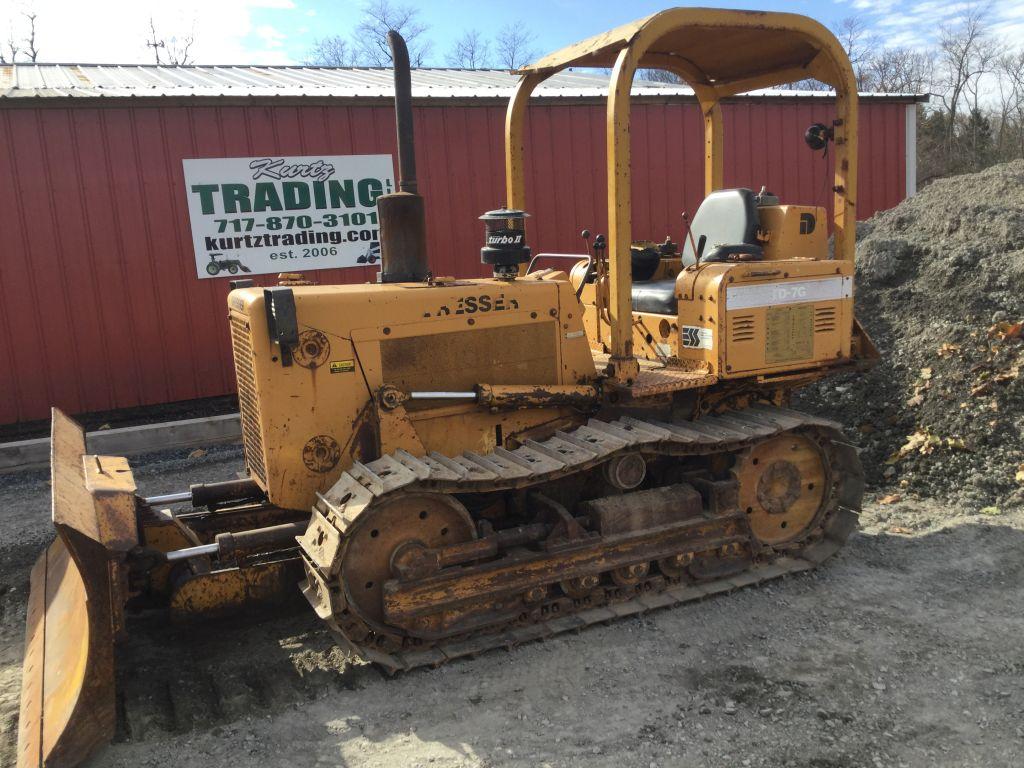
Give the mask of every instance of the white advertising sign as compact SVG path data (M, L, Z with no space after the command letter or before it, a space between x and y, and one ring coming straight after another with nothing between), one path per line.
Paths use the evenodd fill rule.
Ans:
M223 277L244 273L265 274L379 264L380 253L376 201L378 196L395 191L391 155L334 156L191 159L182 160L198 276L202 278Z

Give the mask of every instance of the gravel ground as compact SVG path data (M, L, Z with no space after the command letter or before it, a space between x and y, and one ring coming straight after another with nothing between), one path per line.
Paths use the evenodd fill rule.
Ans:
M348 661L308 610L256 623L213 624L198 630L170 630L153 619L135 620L120 659L124 714L118 741L89 762L89 766L350 766L713 766L1019 766L1024 749L1024 557L1024 510L982 515L924 499L887 504L870 501L847 547L819 571L709 600L442 667L388 678L369 666ZM47 479L40 473L0 478L0 617L0 764L12 763L16 731L25 600L30 563L49 536ZM196 481L228 478L241 468L240 450L225 446L195 460L168 454L134 462L142 493L166 492Z

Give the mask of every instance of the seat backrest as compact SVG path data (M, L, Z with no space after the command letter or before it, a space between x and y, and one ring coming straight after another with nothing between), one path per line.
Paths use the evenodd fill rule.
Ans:
M751 189L739 188L714 191L706 197L699 207L691 222L692 242L690 237L685 237L682 246L682 265L687 266L695 263L694 243L703 258L711 253L717 246L732 245L758 245L756 237L759 221L755 196Z

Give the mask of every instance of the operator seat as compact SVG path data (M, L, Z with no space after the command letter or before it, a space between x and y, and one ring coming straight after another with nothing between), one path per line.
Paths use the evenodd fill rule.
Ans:
M708 195L700 205L692 221L690 231L692 237L685 237L682 244L682 264L684 268L695 263L699 254L701 263L723 262L738 260L763 260L763 251L756 238L759 222L756 197L750 189L740 188L715 191ZM632 287L632 305L634 310L676 316L678 309L674 279L657 281L635 281Z

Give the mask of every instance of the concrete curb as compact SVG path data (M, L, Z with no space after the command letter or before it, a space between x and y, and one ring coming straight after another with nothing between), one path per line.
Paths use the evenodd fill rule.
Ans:
M161 450L194 447L234 442L241 439L240 417L238 413L211 417L96 431L87 433L87 449L93 454L126 456ZM0 444L0 473L48 466L50 458L50 438L40 438Z

